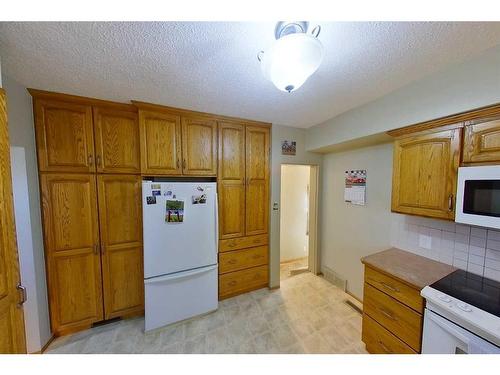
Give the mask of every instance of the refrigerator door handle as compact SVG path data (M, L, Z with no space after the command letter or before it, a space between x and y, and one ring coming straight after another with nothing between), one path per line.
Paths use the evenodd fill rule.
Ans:
M212 266L200 268L185 272L181 272L173 274L145 279L144 282L146 284L152 284L181 279L208 272L217 269L217 265L212 265Z
M215 196L215 252L216 258L217 260L218 250L218 243L219 231L218 212L218 195L216 191Z

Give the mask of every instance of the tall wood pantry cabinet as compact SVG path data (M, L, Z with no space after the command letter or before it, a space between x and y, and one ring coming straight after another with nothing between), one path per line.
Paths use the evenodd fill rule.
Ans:
M135 106L30 90L34 100L35 129L42 202L43 225L51 324L53 334L60 335L89 327L92 323L121 316L140 314L144 309L142 247L142 224L139 129L137 112Z
M219 157L218 180L219 216L219 298L225 298L267 286L268 282L268 274L269 178L270 126L236 122L222 121L219 124Z

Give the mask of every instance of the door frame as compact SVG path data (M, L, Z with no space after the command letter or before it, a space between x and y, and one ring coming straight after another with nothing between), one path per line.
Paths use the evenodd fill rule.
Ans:
M282 187L281 174L282 166L286 165L295 166L306 166L310 167L309 188L309 214L308 231L309 235L308 242L308 270L315 275L319 275L321 273L320 268L320 261L318 249L318 235L319 195L319 164L295 163L280 163L280 189L279 193L281 207L281 195ZM281 222L282 211L280 206L279 215L279 221ZM281 237L281 225L277 236ZM281 256L281 240L280 242L279 252Z

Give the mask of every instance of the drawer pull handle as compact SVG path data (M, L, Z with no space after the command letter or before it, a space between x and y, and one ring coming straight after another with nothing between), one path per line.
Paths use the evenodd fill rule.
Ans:
M379 344L385 352L389 353L393 353L393 351L388 348L380 339L378 342Z
M237 282L233 280L234 281L229 282L228 285L230 286L234 286L238 283Z
M257 244L261 242L261 240L259 239L255 239L254 238L253 243Z
M232 243L228 243L228 247L235 247L237 245L236 242L230 242Z
M385 288L390 290L394 292L399 292L401 291L397 288L391 286L381 281L380 280L380 284Z
M236 259L232 259L227 262L230 264L236 264L237 262L237 260Z
M381 308L379 308L379 311L385 316L390 319L395 321L397 320L395 316L394 318L394 315L387 311Z
M255 255L254 254L253 259L258 259L264 257L261 255Z

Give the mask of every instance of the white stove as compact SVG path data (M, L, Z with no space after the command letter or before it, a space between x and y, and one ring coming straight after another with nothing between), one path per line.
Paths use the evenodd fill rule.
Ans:
M422 353L459 354L500 353L500 283L459 269L439 281L423 289L421 294L427 301L425 310L422 349Z

